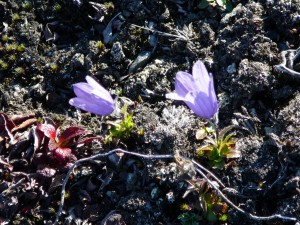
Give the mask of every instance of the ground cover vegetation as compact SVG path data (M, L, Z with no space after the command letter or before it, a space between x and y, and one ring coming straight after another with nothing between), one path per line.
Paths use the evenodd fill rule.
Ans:
M169 0L163 1L132 0L64 1L12 0L0 2L0 218L1 224L179 224L187 225L202 224L299 224L300 216L300 152L299 140L300 114L299 75L300 5L299 1L253 0Z

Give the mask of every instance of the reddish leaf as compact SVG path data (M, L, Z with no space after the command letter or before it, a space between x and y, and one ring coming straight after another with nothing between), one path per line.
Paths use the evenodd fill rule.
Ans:
M53 152L55 152L55 156L56 156L58 160L62 161L66 161L68 159L72 156L72 153L70 148L58 148Z
M50 139L48 145L49 150L52 151L58 148L59 147L55 139Z
M55 139L56 137L56 131L54 126L50 124L40 124L42 123L38 124L37 128L43 132L45 136L51 139Z
M71 139L80 135L86 132L85 128L74 126L68 128L64 131L61 134L58 139L58 144L60 147L64 147Z
M15 132L16 131L21 130L28 127L36 122L38 120L35 118L30 118L32 119L28 119L23 122L20 124L14 127L11 131L11 132Z
M10 117L13 122L17 125L29 119L35 118L35 114L31 114L27 115L13 115Z

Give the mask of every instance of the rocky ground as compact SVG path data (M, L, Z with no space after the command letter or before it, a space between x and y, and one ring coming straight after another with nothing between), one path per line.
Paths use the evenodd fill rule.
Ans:
M128 0L70 1L9 0L0 2L0 104L1 110L0 157L0 224L53 224L60 202L61 185L71 164L76 160L119 147L134 152L145 154L172 154L177 151L182 155L194 159L212 171L228 188L235 189L235 193L224 192L228 198L245 211L260 216L278 214L300 220L300 97L299 88L300 80L298 59L286 54L287 64L282 58L281 52L299 48L300 37L300 2L296 0L232 0L232 10L223 8L218 1L209 3L205 8L202 0ZM173 160L148 160L125 154L108 157L82 164L74 170L66 187L65 202L59 224L185 224L296 224L296 222L279 219L268 221L253 220L238 212L220 199L218 206L224 208L211 210L217 218L210 218L199 201L206 193L212 198L217 196L210 188L184 196L191 178L179 173L178 164ZM224 169L210 168L207 157L197 157L196 149L204 143L196 138L196 131L207 124L195 116L185 104L146 94L146 89L161 93L173 91L176 71L190 71L195 60L202 60L209 71L213 73L219 102L219 129L235 124L236 148L242 155L237 159L227 161ZM86 75L93 75L115 98L118 94L120 104L129 103L128 110L132 113L135 126L129 137L108 142L102 140L108 135L110 124L118 119L118 112L104 119L76 109L67 103L73 97L72 84L84 81ZM42 152L34 128L42 118L63 130L71 126L84 127L89 135L99 137L82 147L72 147L72 160L66 165L51 159ZM291 70L286 72L275 67L281 63ZM220 220L221 214L228 216L225 222ZM107 221L112 217L117 218L115 223ZM293 60L294 66L289 65L289 60ZM189 219L178 219L184 215Z

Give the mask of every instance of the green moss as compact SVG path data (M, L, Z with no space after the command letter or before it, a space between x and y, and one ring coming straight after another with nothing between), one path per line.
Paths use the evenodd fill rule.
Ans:
M101 52L105 50L105 46L102 41L97 41L96 45L99 51Z
M20 75L23 74L25 74L25 70L21 67L17 67L15 70L16 73Z
M9 59L10 62L15 62L17 58L18 57L14 54L13 54L11 55L10 55L8 59Z
M22 4L22 8L26 10L28 10L32 9L32 5L31 2L27 1L26 1Z
M51 68L52 72L57 72L58 68L58 65L54 63L50 65L50 70Z
M0 59L0 68L3 70L7 70L9 66L8 63L7 63Z
M56 12L60 12L62 10L62 6L58 3L56 3L53 8L54 11Z
M7 44L5 47L6 52L9 52L7 53L15 51L17 47L17 45L15 44Z
M12 20L14 21L18 21L22 19L21 18L19 14L18 13L14 13L12 16Z
M8 35L4 34L6 35L3 35L1 39L2 39L3 42L7 42L9 38Z
M25 51L25 47L24 44L20 44L22 45L18 45L16 49L18 52L24 52Z

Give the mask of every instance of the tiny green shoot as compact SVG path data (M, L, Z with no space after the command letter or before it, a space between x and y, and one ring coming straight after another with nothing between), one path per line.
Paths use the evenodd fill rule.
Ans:
M17 67L15 70L16 74L25 74L25 70L21 67Z
M128 139L130 136L132 131L135 126L135 125L132 118L132 114L128 113L127 110L127 106L126 103L122 109L122 119L115 122L109 124L113 125L111 129L110 130L107 140L109 142L116 138L121 140Z
M224 158L236 158L240 157L240 152L235 149L235 147L236 139L234 138L233 137L235 133L230 133L226 135L227 131L231 129L231 127L227 127L222 130L218 133L211 127L207 127L209 128L202 128L199 133L201 134L201 139L206 139L206 144L202 146L197 149L197 153L199 157L202 157L206 155L208 157L210 166L220 169L224 168L225 163ZM213 138L209 135L214 134L215 137Z
M62 10L62 6L58 3L56 3L53 8L55 12L60 12Z
M32 5L29 1L25 1L22 5L22 7L26 10L28 10L32 9Z
M12 19L13 21L17 21L21 20L21 18L19 14L16 13L12 15Z
M105 50L105 46L103 42L101 41L97 41L96 44L97 47L100 52L104 51Z

